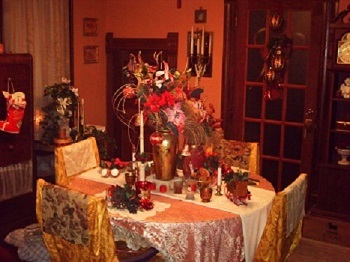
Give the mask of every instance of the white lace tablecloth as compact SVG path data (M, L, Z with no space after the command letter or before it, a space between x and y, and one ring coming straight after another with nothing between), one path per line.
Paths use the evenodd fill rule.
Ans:
M144 217L127 217L117 211L117 216L113 217L112 223L114 224L115 235L125 239L130 247L136 249L142 246L152 245L157 248L167 261L252 261L263 230L265 226L267 218L275 192L256 187L249 187L252 197L247 206L237 206L231 202L224 196L216 196L214 188L211 203L202 203L198 193L195 200L186 200L184 194L174 194L170 190L165 194L153 190L153 198L162 197L168 199L171 204L165 205L159 210ZM100 175L99 168L82 174L78 177L109 185L124 184L124 174L118 176L105 178ZM173 218L165 217L172 212L176 214ZM155 205L163 201L156 200ZM210 217L213 213L218 215Z

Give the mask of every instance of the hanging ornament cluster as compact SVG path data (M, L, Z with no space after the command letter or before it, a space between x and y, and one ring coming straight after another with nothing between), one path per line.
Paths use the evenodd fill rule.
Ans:
M267 54L264 59L263 79L266 84L266 90L264 96L265 100L274 100L282 98L283 85L284 79L284 73L286 69L286 60L290 58L292 50L292 39L283 33L284 29L284 22L283 15L282 11L277 11L271 16L269 20L269 24L271 31L272 36L267 46L268 50Z

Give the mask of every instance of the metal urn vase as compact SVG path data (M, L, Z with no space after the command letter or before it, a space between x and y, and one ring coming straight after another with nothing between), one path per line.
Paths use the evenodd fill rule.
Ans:
M152 145L153 160L154 166L154 170L156 177L156 179L165 181L173 179L176 171L177 155L178 140L176 136L172 134L169 130L160 130L152 134L150 138Z

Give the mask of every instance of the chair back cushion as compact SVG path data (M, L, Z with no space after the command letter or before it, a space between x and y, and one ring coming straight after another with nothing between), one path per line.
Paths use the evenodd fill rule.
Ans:
M267 222L260 240L259 245L256 251L254 261L286 261L289 256L299 244L302 234L302 224L304 213L307 182L307 175L303 173L291 184L281 192L277 193L273 201L271 209L268 217Z
M43 185L42 194L42 213L43 231L49 234L58 236L74 244L87 245L89 241L88 220L87 213L88 215L88 196L84 194L57 186L51 184Z
M56 184L64 186L68 184L71 176L74 176L82 173L83 172L99 166L100 162L98 149L96 141L94 137L90 137L86 139L66 146L58 147L55 150L55 172Z
M62 187L45 182L42 178L37 180L36 211L37 219L42 229L44 242L50 254L52 261L107 261L116 261L116 249L105 199L87 195Z
M305 204L307 184L306 174L303 173L291 184L281 192L285 194L287 199L287 237L297 227L300 220L305 214Z
M236 140L231 140L221 139L221 141L216 145L214 149L218 154L221 159L231 166L237 167L251 171L255 174L259 174L259 168L258 147L258 143L240 141Z

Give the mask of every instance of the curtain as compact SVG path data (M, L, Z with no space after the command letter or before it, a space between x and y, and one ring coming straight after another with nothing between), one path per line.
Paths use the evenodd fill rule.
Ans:
M41 109L47 102L43 95L43 90L46 85L50 85L61 82L62 77L70 78L69 30L69 0L3 0L3 41L6 53L30 53L33 57L34 75L34 109Z

